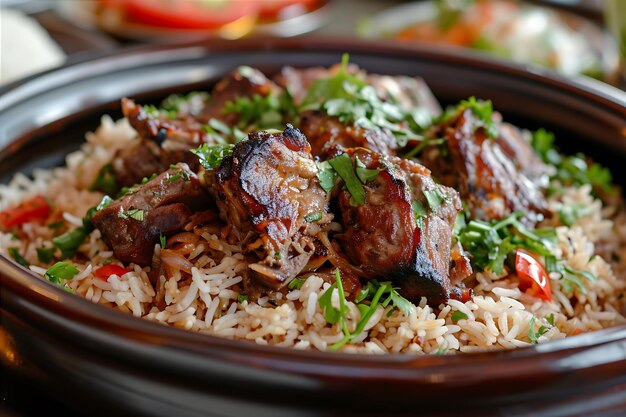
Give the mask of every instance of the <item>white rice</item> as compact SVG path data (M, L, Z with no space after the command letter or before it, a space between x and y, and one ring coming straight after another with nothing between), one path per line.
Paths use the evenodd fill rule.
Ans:
M591 272L598 280L586 283L587 294L576 288L568 293L557 276L550 276L554 300L545 303L517 289L515 275L499 276L486 272L476 274L475 295L467 302L453 300L432 309L423 297L409 315L379 306L359 335L342 347L341 351L377 354L406 352L411 354L467 352L514 348L530 345L530 323L534 320L534 334L543 326L545 333L536 339L541 343L626 322L624 301L626 262L613 262L610 253L618 253L626 261L626 216L614 207L604 207L592 197L590 186L581 186L549 201L551 211L557 214L563 204L584 204L592 209L569 228L557 227L559 245L553 252L573 268ZM105 281L95 276L94 271L106 263L115 262L112 251L102 242L99 230L94 230L78 251L88 262L71 261L81 271L66 284L75 293L92 301L145 319L202 333L250 341L257 344L323 350L342 340L344 335L339 324L328 325L318 301L330 285L317 275L309 276L301 287L273 297L262 297L257 302L237 301L242 292L242 273L247 267L240 248L227 243L206 230L195 231L198 240L195 249L185 257L194 265L190 275L175 271L171 275L158 277L157 285L153 286L148 275L149 269L126 264L130 272L122 276L112 275ZM87 209L98 203L102 197L101 193L86 191L102 166L110 161L116 150L128 145L137 136L125 119L115 122L104 116L101 126L93 133L89 133L82 149L67 156L67 167L48 171L36 170L32 180L18 173L9 185L0 185L0 211L41 193L51 202L59 219L73 226L79 226ZM30 271L43 276L48 266L38 262L36 249L41 246L52 247L53 230L32 222L21 227L23 239L17 240L10 234L0 232L0 252L7 254L7 248L17 248L31 264ZM362 316L354 302L348 301L347 326L352 332ZM340 306L337 291L332 296L333 306ZM451 319L456 312L462 313L467 318ZM156 299L160 286L164 289L162 299Z

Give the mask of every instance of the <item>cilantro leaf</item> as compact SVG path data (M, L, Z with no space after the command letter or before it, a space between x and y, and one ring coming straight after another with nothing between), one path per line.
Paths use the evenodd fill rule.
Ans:
M378 169L369 169L360 161L358 157L356 157L356 166L355 171L360 181L364 184L372 181L378 177L380 170Z
M27 267L31 264L20 254L18 249L14 247L11 247L7 249L8 254L20 265Z
M351 195L350 204L357 205L364 204L366 199L366 194L364 189L356 174L351 160L349 156L345 154L342 154L329 160L328 162L337 173L344 181L346 187Z
M213 170L219 167L225 157L233 155L234 144L225 144L209 145L205 143L198 148L190 151L198 156L201 164L205 169Z
M462 312L463 311L454 311L451 317L452 320L455 321L463 320L467 320L468 318L467 314Z
M102 192L106 194L112 195L116 194L119 188L116 182L114 169L111 163L110 163L103 166L99 171L93 183L89 186L89 191L98 191Z
M333 168L327 160L323 162L317 162L318 169L317 176L321 187L327 192L331 191L335 184L335 180L337 177L337 172Z
M49 281L56 284L61 284L66 281L72 278L79 273L79 270L73 265L67 262L57 262L47 270L44 276Z
M605 167L597 163L589 163L582 154L567 156L560 153L558 148L554 144L554 134L542 128L533 133L531 143L535 151L545 163L552 165L557 169L554 174L550 178L552 182L557 181L564 186L578 186L586 184L590 184L596 192L601 191L609 193L614 193L615 189L612 183L612 176L610 171ZM555 186L551 185L554 191Z

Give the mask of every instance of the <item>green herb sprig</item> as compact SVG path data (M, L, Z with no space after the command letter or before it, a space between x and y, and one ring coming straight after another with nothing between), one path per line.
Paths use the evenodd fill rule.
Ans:
M328 350L338 350L347 343L353 341L360 335L370 319L376 311L379 305L385 308L391 304L395 308L400 310L407 315L414 313L414 305L399 294L390 282L385 282L379 283L375 280L369 281L367 286L361 291L354 301L362 315L352 332L348 329L347 317L349 310L342 284L339 270L335 270L335 283L329 287L319 299L318 302L323 311L324 317L329 324L334 324L338 323L345 336L338 342L330 346ZM339 308L332 306L332 293L337 290L339 298ZM363 303L369 300L369 304Z
M567 156L560 153L558 148L554 144L555 139L554 134L542 128L534 132L532 136L532 145L536 152L545 163L552 165L556 168L554 173L550 178L552 183L549 191L553 194L560 190L553 182L557 182L562 186L578 186L589 184L592 186L595 192L602 191L611 194L615 192L611 173L609 169L597 163L593 162L589 163L582 154Z
M200 164L206 169L213 170L219 167L225 157L232 155L234 148L234 144L223 144L209 145L205 143L198 148L190 151L199 157Z

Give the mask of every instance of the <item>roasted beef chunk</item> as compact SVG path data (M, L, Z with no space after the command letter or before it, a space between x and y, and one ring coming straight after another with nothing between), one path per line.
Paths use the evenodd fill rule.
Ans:
M470 108L461 111L454 117L433 128L428 134L446 140L445 149L448 155L443 157L441 149L434 147L427 148L422 154L420 159L444 185L457 189L467 204L473 218L487 220L504 218L514 212L521 211L526 213L525 222L532 223L541 220L547 213L547 203L543 194L542 186L545 182L545 166L534 154L530 144L522 136L519 130L508 124L499 125L499 135L492 139Z
M249 266L254 273L254 277L270 287L279 288L285 285L303 269L315 251L313 236L322 224L328 223L331 219L327 209L327 193L320 187L317 177L317 166L310 153L310 145L298 130L288 126L283 133L272 134L264 132L250 134L249 139L235 145L232 156L225 158L217 171L207 171L206 178L209 188L214 190L221 217L234 227L234 232L239 233L242 239L251 231L258 239L247 245L249 251L257 251L262 260Z
M155 173L160 173L173 163L184 162L195 172L199 167L198 158L188 151L205 143L214 144L220 140L206 130L205 125L214 119L231 126L237 123L239 115L235 113L224 113L225 103L235 100L239 97L251 97L257 94L263 96L280 89L257 70L247 67L241 67L216 85L209 102L197 101L191 106L187 106L174 115L162 116L151 115L141 106L129 99L122 99L122 111L138 134L138 141L133 145L118 152L113 159L113 165L116 181L119 186L130 186Z
M415 300L424 295L433 306L452 297L459 297L460 291L450 285L449 277L451 268L450 251L452 244L452 231L457 212L462 208L457 192L452 189L436 184L431 177L429 171L421 165L397 158L384 156L363 148L353 148L345 151L356 167L357 159L368 169L378 171L378 175L363 185L366 201L362 204L356 204L350 191L346 189L340 191L337 200L344 231L339 237L344 251L353 263L361 268L366 278L393 279L405 297Z
M352 124L345 125L335 117L331 117L320 111L307 111L300 114L300 128L311 145L313 155L320 156L328 155L331 150L340 148L363 147L384 154L393 154L397 148L395 136L387 129L368 130Z
M115 174L116 181L119 186L129 186L139 182L144 178L163 171L172 164L183 162L189 165L193 171L199 167L198 158L188 151L204 143L215 143L214 137L202 130L202 124L189 115L182 116L176 119L171 119L164 117L152 117L140 106L128 99L122 99L122 111L128 119L131 125L138 133L138 140L132 145L117 152L112 162Z
M168 236L181 231L195 211L208 207L211 203L210 197L202 187L197 177L186 164L182 163L171 168L144 184L134 186L128 193L95 214L92 220L93 225L100 230L104 241L112 248L117 259L127 263L132 262L142 266L150 266L155 245L161 235Z

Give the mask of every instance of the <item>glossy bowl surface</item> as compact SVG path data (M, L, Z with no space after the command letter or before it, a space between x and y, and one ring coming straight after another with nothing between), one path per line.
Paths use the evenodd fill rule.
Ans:
M33 375L37 384L55 385L59 399L91 414L108 415L112 412L131 415L178 416L224 416L413 415L418 411L423 415L451 416L528 415L622 415L626 410L626 325L523 349L451 356L421 356L401 355L371 356L301 351L271 347L201 335L138 319L89 302L65 292L0 256L2 366ZM79 146L86 131L96 128L102 113L120 117L118 100L124 96L156 101L169 93L206 88L240 64L252 65L271 75L285 64L302 67L338 63L342 52L349 51L352 61L372 72L423 76L443 104L473 95L491 99L506 119L532 130L542 126L555 131L564 150L583 150L614 169L618 182L624 183L623 165L626 160L626 93L586 78L567 80L549 72L514 66L464 53L370 42L311 39L280 40L258 39L233 43L217 41L129 50L69 65L9 86L0 91L0 183L6 183L17 172L29 173L35 168L62 165L65 154Z

